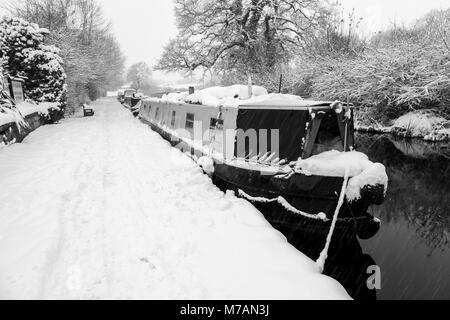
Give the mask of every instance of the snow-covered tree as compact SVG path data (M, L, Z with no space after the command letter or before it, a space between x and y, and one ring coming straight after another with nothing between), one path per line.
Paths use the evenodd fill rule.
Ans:
M24 90L26 97L35 101L40 102L46 101L51 102L65 103L65 82L66 76L63 67L63 62L61 58L59 49L53 46L48 46L44 45L44 38L49 33L47 29L38 28L39 26L18 18L7 18L0 20L0 36L2 39L0 50L0 56L5 72L14 77L22 77L26 78L24 86Z
M130 67L127 73L127 81L131 84L132 88L136 89L137 91L142 90L148 90L152 85L151 78L152 72L149 66L144 62L140 62L135 64Z
M55 45L62 50L60 54L64 61L64 68L67 74L67 95L68 105L67 112L71 113L78 107L81 102L86 102L87 99L94 100L106 94L106 90L115 90L123 84L124 62L125 60L118 42L111 33L110 26L103 16L100 2L96 0L15 0L10 9L11 13L24 19L38 24L48 29L50 33L46 38L46 45Z
M170 70L192 70L202 67L207 69L217 65L221 60L225 69L233 68L251 73L259 71L263 65L270 68L289 57L293 50L306 45L323 16L326 9L320 0L175 0L175 7L179 33L178 37L170 42L157 66L157 69Z
M63 64L61 57L59 56L60 50L53 46L41 46L38 50L26 49L22 52L26 58L24 71L27 75L27 79L25 89L29 98L37 101L64 102L66 93L65 84L66 75L62 66Z

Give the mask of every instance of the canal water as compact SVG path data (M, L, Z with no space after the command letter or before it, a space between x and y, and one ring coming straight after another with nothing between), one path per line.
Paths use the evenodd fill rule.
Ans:
M371 212L382 220L382 227L375 237L365 241L360 241L363 252L373 258L381 269L382 286L377 295L379 299L450 299L450 144L433 144L416 141L397 140L390 136L381 136L359 135L357 139L359 150L368 154L371 160L383 163L386 167L390 182L386 202L382 206L373 208Z
M386 202L381 206L373 207L370 213L382 220L382 226L376 235L367 240L362 240L354 235L343 234L334 236L329 253L329 257L324 273L339 281L354 299L360 300L413 299L450 299L450 144L431 144L420 141L397 140L388 135L370 135L360 134L357 138L358 150L367 154L372 161L381 162L386 166L390 181ZM277 208L267 205L258 207L272 225L283 233L291 244L314 260L318 257L324 245L325 235L316 235L298 217L280 212ZM367 269L372 266L379 266L382 287L378 290L369 289L367 281L373 273Z

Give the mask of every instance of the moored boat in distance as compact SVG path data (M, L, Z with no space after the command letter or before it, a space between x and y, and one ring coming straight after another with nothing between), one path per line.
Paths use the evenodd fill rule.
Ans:
M356 151L353 120L354 106L343 102L312 101L304 100L298 96L279 94L268 94L264 88L235 85L230 87L213 87L193 93L175 93L166 95L161 98L146 98L141 101L139 118L178 148L192 156L217 185L226 190L233 190L238 195L257 205L276 205L289 214L299 215L326 233L336 215L338 228L352 226L363 237L369 237L359 227L369 220L379 228L379 221L367 214L370 205L379 205L384 201L388 180L384 166L370 161L366 155Z
M123 88L118 91L117 100L122 104L128 103L129 105L131 101L130 99L135 96L133 95L137 92L136 91L135 89L127 88Z
M122 89L118 91L117 100L126 108L136 117L139 115L141 104L142 99L146 97L142 93L138 93L135 89Z

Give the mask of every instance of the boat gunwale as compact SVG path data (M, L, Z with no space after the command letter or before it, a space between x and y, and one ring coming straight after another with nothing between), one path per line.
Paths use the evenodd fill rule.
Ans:
M209 109L220 109L222 108L227 109L250 110L256 109L259 110L286 110L309 111L331 111L334 109L331 106L336 102L326 101L300 100L299 99L299 103L286 103L285 101L275 100L271 104L255 103L251 103L246 104L244 99L242 104L239 104L235 106L229 106L225 105L217 106L190 103L182 101L165 101L158 98L148 97L141 100L144 102L156 103L164 105L174 105L181 106L185 105L188 106L201 107ZM338 103L342 104L344 107L348 107L351 109L355 109L355 106L353 104L349 104L339 101Z
M280 168L280 166L246 161L244 159L236 158L229 160L219 159L213 155L211 156L214 161L215 166L223 166L232 168L235 170L239 170L253 172L257 172L261 171L261 168L257 169L256 166L271 168ZM156 132L160 131L171 137L170 142L174 143L178 140L186 144L195 155L197 153L206 156L205 152L197 147L185 138L177 136L160 126L160 124L148 120L141 117L140 120L146 124L157 128ZM237 183L229 180L220 174L215 173L219 178L227 182L243 188L256 190L256 189L247 185ZM317 175L313 175L309 176L301 174L305 177L310 178L312 177L326 179L333 179L340 182L344 179L344 177ZM306 196L309 198L314 199L333 200L337 200L337 197L313 196ZM236 164L236 161L241 161L249 165L249 168L244 168ZM268 189L264 189L265 193L277 195L276 191ZM283 194L294 197L298 197L299 195L288 191ZM276 178L277 173L266 175L270 179ZM290 167L288 164L281 167Z

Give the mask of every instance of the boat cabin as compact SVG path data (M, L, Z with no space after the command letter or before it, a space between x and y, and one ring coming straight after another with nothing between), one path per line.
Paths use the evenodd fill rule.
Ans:
M233 159L241 159L247 161L278 163L296 161L300 158L305 159L329 150L348 151L354 148L353 106L340 103L309 101L298 99L260 100L254 102L242 100L234 106L226 106L216 107L178 102L169 102L158 99L149 98L143 100L139 116L158 130L170 135L171 140L181 139L197 150L205 148L212 153L214 158Z
M285 159L290 162L296 161L300 158L305 159L330 150L349 151L354 148L353 107L338 103L301 100L295 101L281 99L264 102L245 103L239 106L236 126L239 131L247 132L253 128L270 131L278 130L278 137L279 145L276 154L279 159ZM245 150L236 147L236 158L251 159L262 154L262 150L252 150L246 143ZM269 134L267 145L272 146L271 138ZM264 145L265 141L258 141L257 146ZM258 139L265 139L264 135L258 135ZM269 148L269 152L275 151Z

